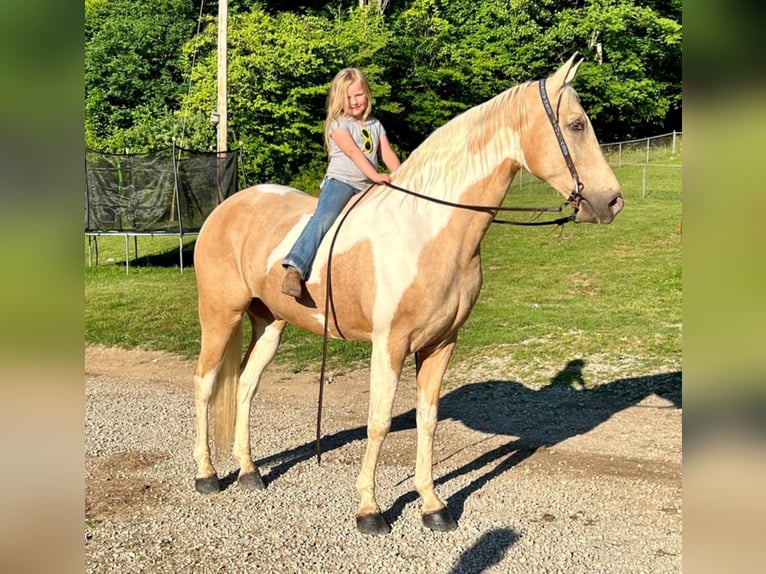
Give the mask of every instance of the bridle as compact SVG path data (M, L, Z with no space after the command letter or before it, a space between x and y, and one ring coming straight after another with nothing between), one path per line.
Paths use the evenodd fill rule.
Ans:
M478 205L457 203L421 194L388 182L383 184L394 190L438 204L468 210L488 212L506 211L523 212L534 212L536 217L545 212L562 212L563 206L569 204L573 209L573 214L548 221L529 221L525 222L493 219L491 223L524 226L562 225L575 220L583 197L582 192L583 186L560 128L546 91L545 80L541 79L538 83L542 103L552 127L565 162L573 179L573 190L564 203L557 207L513 207ZM331 287L331 264L334 247L339 231L349 214L376 184L371 184L359 194L349 209L345 212L336 229L331 242L328 256L324 318L322 363L320 374L316 434L316 444L317 464L321 463L321 418L328 343L328 316L331 309L335 326L340 337L345 339L338 325Z
M583 185L579 178L577 171L553 110L547 94L544 79L540 79L538 82L542 103L557 139L558 143L566 164L572 176L574 185L572 192L566 200L573 208L576 215L582 200L582 193Z
M418 193L391 183L383 184L403 193L435 203L452 207L477 211L492 212L499 211L532 212L538 216L543 213L550 212L561 212L564 205L570 204L574 210L571 215L548 221L538 221L524 222L493 219L492 223L525 226L560 225L575 220L582 198L583 185L580 179L547 94L545 80L541 79L538 83L541 98L544 109L552 127L564 160L573 179L573 190L563 204L557 207L514 207L475 205L451 202Z

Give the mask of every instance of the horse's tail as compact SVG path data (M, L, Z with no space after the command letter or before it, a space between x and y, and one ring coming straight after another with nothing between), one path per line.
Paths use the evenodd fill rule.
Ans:
M236 398L242 358L243 330L241 321L233 332L227 344L217 376L214 390L211 399L212 403L211 408L213 442L214 452L221 457L231 449L234 436L234 429L236 413Z

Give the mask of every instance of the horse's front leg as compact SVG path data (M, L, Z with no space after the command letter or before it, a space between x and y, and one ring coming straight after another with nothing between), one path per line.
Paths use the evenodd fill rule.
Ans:
M453 530L458 526L449 513L444 503L437 495L434 488L432 468L433 462L433 443L437 422L439 396L444 374L455 346L456 336L454 336L442 346L434 349L423 350L418 353L417 386L417 455L414 485L422 499L422 518L424 525L433 530L440 531Z
M375 471L381 446L390 429L392 417L393 404L397 385L403 363L404 353L392 357L385 340L373 342L371 363L370 396L367 430L368 441L356 487L361 499L356 518L357 529L364 534L386 534L390 532L390 527L383 516L375 497Z
M270 322L259 317L251 317L253 332L253 338L244 361L244 367L240 376L237 393L237 401L234 438L234 442L232 452L235 459L239 462L240 468L238 480L240 487L247 490L264 489L265 485L255 464L252 456L250 436L250 417L252 401L255 395L264 371L274 356L281 340L281 335L286 324L284 321L276 321L271 318Z

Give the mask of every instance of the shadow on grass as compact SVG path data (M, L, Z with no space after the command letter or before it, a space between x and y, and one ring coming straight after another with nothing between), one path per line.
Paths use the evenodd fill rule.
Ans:
M164 251L141 256L141 241L135 242L138 237L129 238L128 257L128 268L149 268L153 267L162 268L179 268L182 263L184 268L191 268L194 264L194 251L196 239L190 242L184 243L180 252L177 245ZM93 252L91 256L92 266L114 266L122 268L126 267L125 257L117 259L111 258L106 260L98 254L97 247L93 247ZM139 255L135 256L138 251Z
M184 268L191 268L194 264L194 248L197 240L184 244L180 253L178 247L161 252L142 256L132 259L129 263L131 267L154 267L167 268L180 267L182 258Z

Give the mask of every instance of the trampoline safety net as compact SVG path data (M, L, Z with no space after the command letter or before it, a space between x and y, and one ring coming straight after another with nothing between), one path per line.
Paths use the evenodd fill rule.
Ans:
M192 151L175 147L151 153L123 155L86 151L85 234L113 233L124 234L174 234L197 233L205 219L219 203L237 191L237 164L239 149L222 153Z

